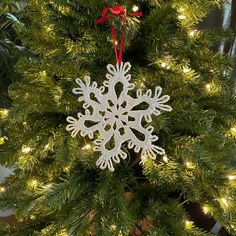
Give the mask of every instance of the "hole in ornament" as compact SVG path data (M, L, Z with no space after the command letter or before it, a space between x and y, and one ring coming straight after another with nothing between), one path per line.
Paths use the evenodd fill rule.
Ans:
M128 115L128 112L124 112L123 115Z
M130 116L128 117L128 121L135 121L135 118Z
M108 103L110 107L114 106L114 103L110 100L108 100Z
M104 128L105 131L109 131L111 129L111 125L107 124Z
M124 128L121 128L118 130L121 135L124 135L125 133Z
M147 110L148 109L150 105L146 102L143 102L133 107L132 110Z
M99 111L99 113L102 117L103 116L105 115L105 111Z
M111 112L113 111L109 108L107 108L108 113L109 112Z
M117 128L116 121L113 126L113 129L116 130Z
M118 119L120 117L117 115L113 116Z
M91 115L93 112L93 108L90 106L88 109L90 112Z
M114 134L109 141L105 144L105 148L108 150L113 150L115 146Z
M137 136L135 137L141 141L145 141L145 135L137 130L136 130L132 128L130 128L135 136Z
M124 101L123 102L121 105L122 108L126 108L127 103L128 102Z
M122 121L123 125L127 125L128 124L124 121Z
M89 128L93 126L98 124L100 122L95 122L90 120L86 120L84 123L85 126Z
M96 101L96 102L100 103L97 98L95 94L96 93L90 93L90 98L92 101Z
M115 91L117 96L118 99L123 90L123 84L121 82L117 82L119 83L116 83L115 87Z

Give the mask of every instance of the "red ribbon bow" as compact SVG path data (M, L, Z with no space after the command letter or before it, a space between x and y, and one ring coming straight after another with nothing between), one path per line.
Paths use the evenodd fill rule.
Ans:
M95 24L99 24L116 16L121 17L122 22L125 24L126 24L126 16L125 18L126 11L124 6L115 6L111 8L108 8L108 7L103 10L101 17L95 20ZM122 29L122 33L120 45L119 50L119 54L118 56L117 48L117 44L115 28L114 24L111 28L114 48L115 53L118 64L121 64L122 60L122 55L124 43L124 28ZM128 13L128 15L132 16L136 16L138 17L142 16L142 12L138 12L134 13ZM109 16L108 13L111 13Z

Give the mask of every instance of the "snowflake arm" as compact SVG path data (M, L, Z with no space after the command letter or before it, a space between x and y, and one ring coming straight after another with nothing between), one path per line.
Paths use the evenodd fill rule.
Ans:
M139 152L141 149L141 158L148 156L152 158L152 159L156 159L156 155L164 155L165 153L164 149L160 148L152 143L156 141L159 139L158 138L157 136L152 134L152 133L154 129L152 126L148 126L147 128L143 128L140 124L139 122L133 122L133 124L129 124L130 127L128 133L129 139L128 144L128 148L130 149L134 149L135 152ZM141 136L143 140L141 140L140 135L141 133Z
M116 132L109 131L111 132L107 132L107 134L103 136L105 138L103 139L99 139L95 140L95 144L94 151L98 151L102 153L102 154L99 158L96 163L97 166L100 166L101 169L106 169L107 167L110 171L114 171L113 162L118 163L120 162L120 159L126 159L127 155L124 151L121 150L122 143L123 144L126 140L126 139L120 135L119 131L114 131ZM114 147L110 149L107 149L106 146L110 141L112 138L113 137L114 139Z
M66 128L67 131L72 131L71 136L74 137L80 132L80 135L83 137L87 135L92 139L94 135L94 132L100 130L101 122L101 121L100 117L93 115L95 114L90 114L90 111L87 109L86 108L85 115L78 113L78 120L71 116L67 117L67 121L70 123ZM88 126L87 127L86 122L88 123L92 123L92 126L91 124Z
M166 111L172 111L172 108L168 105L163 104L167 102L168 102L170 98L168 95L161 96L162 89L159 85L155 88L155 92L152 98L152 92L149 88L145 94L142 94L142 92L139 88L136 93L137 98L135 99L129 96L128 100L128 104L130 104L130 114L131 116L135 116L144 117L145 119L148 123L152 121L152 119L151 115L155 115L158 116L161 114L161 110ZM139 106L139 105L144 103L148 106L147 107L146 109L139 110L135 110L134 108Z
M102 109L103 106L104 108L102 93L106 89L102 86L99 90L97 87L97 83L95 82L94 81L91 85L90 80L91 80L89 76L85 76L84 80L86 81L84 82L78 78L76 79L76 83L80 86L77 88L75 88L72 90L74 94L78 94L79 96L78 100L84 102L83 107L85 109L87 109L89 107L97 107L98 109ZM93 98L96 97L96 100Z

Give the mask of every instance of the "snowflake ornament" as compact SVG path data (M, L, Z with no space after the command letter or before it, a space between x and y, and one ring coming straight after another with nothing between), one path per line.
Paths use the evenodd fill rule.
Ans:
M93 139L95 131L99 131L99 138L94 141L95 146L92 150L101 152L101 155L95 164L102 169L108 168L110 171L114 171L113 162L119 163L121 159L126 159L127 155L121 148L124 142L128 142L128 148L131 149L133 148L135 152L141 152L141 158L149 157L155 159L157 154L164 155L165 150L153 144L159 138L151 133L155 130L151 125L146 128L142 126L143 117L149 124L152 120L151 115L161 115L161 110L168 111L172 110L170 106L164 104L171 98L167 95L161 96L162 88L157 86L154 93L149 89L144 95L139 88L136 93L137 98L134 98L127 94L136 86L132 83L130 83L131 75L127 74L131 67L130 62L114 65L108 64L107 67L108 72L106 76L107 80L104 81L104 86L98 88L96 82L90 82L90 77L86 76L82 82L79 78L75 80L79 87L73 89L73 93L79 95L78 100L84 102L83 107L85 110L85 114L78 113L78 119L71 116L67 117L68 124L66 129L71 132L71 136L74 137L80 132L81 137L88 135L89 139ZM123 87L122 91L118 94L116 86L119 82ZM138 109L139 104L145 104L146 109Z

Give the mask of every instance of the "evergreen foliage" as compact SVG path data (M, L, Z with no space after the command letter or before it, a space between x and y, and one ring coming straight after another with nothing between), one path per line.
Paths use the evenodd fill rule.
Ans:
M24 26L24 25L21 21L24 16L24 9L26 5L24 0L17 1L11 0L2 0L0 4L0 108L8 108L11 104L11 100L8 95L8 86L19 79L19 76L14 72L14 67L20 57L23 56L34 57L34 53L30 52L29 50L22 46L21 47L21 42L19 37Z
M236 179L236 164L235 160L236 146L236 108L233 96L232 61L228 56L212 51L215 42L230 36L227 32L211 32L195 30L196 26L213 7L220 7L224 0L157 0L135 1L59 0L55 1L29 0L26 10L27 20L19 38L26 47L41 55L41 60L33 61L23 57L18 62L16 68L22 79L10 86L9 93L13 103L8 115L5 110L0 112L0 121L4 131L0 146L1 164L15 167L14 175L9 176L4 184L6 191L0 194L0 208L15 208L17 219L23 223L15 227L2 226L0 234L8 236L37 236L94 235L98 236L115 235L132 235L135 230L139 230L143 235L158 236L196 236L211 235L187 221L189 217L185 209L185 202L197 202L209 210L208 214L221 223L232 235L236 235ZM153 89L158 85L163 86L163 93L170 95L172 111L155 118L152 123L159 138L158 145L166 150L168 160L159 157L155 160L140 160L140 156L124 148L130 157L115 166L115 172L103 171L95 166L99 153L93 152L88 139L80 137L73 139L65 129L67 115L76 116L77 112L84 110L71 90L75 85L74 79L88 75L100 85L104 81L107 63L116 63L112 44L110 27L113 21L119 33L122 27L120 18L95 26L94 20L99 18L104 7L125 4L128 12L132 11L133 4L139 5L144 13L142 18L127 17L125 50L122 60L132 62L132 81L143 90Z

